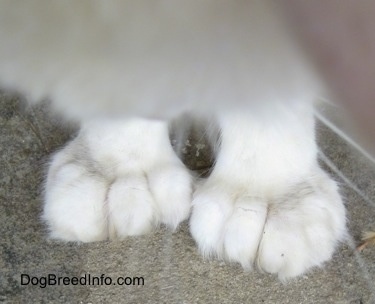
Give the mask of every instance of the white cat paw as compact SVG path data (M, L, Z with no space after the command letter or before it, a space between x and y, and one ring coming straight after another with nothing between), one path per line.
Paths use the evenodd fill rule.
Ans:
M346 231L346 223L345 210L336 185L323 171L319 171L303 181L286 190L285 195L275 197L269 196L257 197L245 192L245 187L231 185L229 180L214 181L210 180L197 192L193 201L193 210L190 222L191 233L196 241L201 252L205 256L214 256L239 263L246 269L250 269L255 266L262 271L276 273L281 280L302 274L308 269L314 266L319 266L324 262L330 259L338 242L344 238Z
M164 224L174 229L189 216L191 201L191 182L190 175L175 154L169 142L167 123L135 119L127 122L102 121L90 123L84 126L77 138L70 143L53 157L47 178L43 218L47 223L51 237L67 241L77 241L88 242L143 234L148 232L160 224Z

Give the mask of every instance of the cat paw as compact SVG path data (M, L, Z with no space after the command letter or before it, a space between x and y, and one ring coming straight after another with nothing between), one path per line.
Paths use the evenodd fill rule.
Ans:
M86 124L81 130L79 135L62 150L53 156L47 177L43 218L47 224L52 238L68 241L77 241L88 242L143 234L148 232L160 224L164 224L174 229L189 216L191 201L191 180L189 174L174 152L169 141L167 123L136 119L124 122L103 121Z
M190 222L190 230L199 247L200 252L207 257L216 257L239 263L246 269L251 269L255 266L262 271L278 274L279 280L284 280L301 274L311 267L318 266L330 259L338 242L344 238L346 231L346 224L345 209L338 192L336 183L323 172L319 170L313 175L285 191L285 195L275 197L269 196L253 196L245 191L246 187L230 186L230 180L226 183L209 181L197 192L193 201L193 210Z

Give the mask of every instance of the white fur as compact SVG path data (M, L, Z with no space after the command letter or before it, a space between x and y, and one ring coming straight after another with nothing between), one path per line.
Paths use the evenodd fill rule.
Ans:
M47 178L44 214L43 218L47 221L52 237L64 240L86 242L146 233L162 222L173 229L189 215L191 200L191 183L189 174L174 152L169 142L167 123L160 121L152 121L140 119L118 120L103 120L85 123L77 137L53 157Z
M210 177L194 194L191 232L203 254L217 256L241 263L246 269L255 264L262 270L278 274L281 279L297 275L329 259L337 242L343 238L345 231L345 211L334 182L318 168L311 103L317 86L310 69L269 1L191 0L102 0L59 1L41 0L1 0L0 8L0 84L20 91L35 101L45 98L52 98L52 104L69 118L76 118L84 122L80 134L62 150L53 156L47 179L44 214L53 238L86 242L146 233L161 222L173 228L188 217L191 203L191 181L186 169L174 153L168 139L167 122L128 118L141 115L168 118L184 110L215 116L221 129L221 144L214 169Z
M239 106L246 106L249 102L284 96L306 96L316 89L310 80L310 71L302 64L303 60L268 0L237 1L217 0L120 0L92 0L68 1L31 0L27 1L2 0L0 4L0 83L25 93L32 100L51 98L55 107L69 117L80 119L104 115L137 116L168 118L187 109L206 114L213 109L227 109L234 102Z
M213 172L203 186L196 191L193 202L193 211L190 222L191 232L204 256L214 256L241 263L244 268L251 269L254 263L259 269L277 274L281 280L301 274L311 267L320 265L331 257L338 242L344 238L346 229L345 210L335 184L319 167L317 161L317 150L314 138L314 123L311 106L307 103L290 103L287 107L277 102L268 102L266 106L253 107L252 112L240 111L233 111L219 118L222 134L220 151Z

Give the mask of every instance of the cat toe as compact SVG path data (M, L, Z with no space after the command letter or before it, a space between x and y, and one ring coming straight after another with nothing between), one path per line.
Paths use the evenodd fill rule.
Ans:
M246 269L251 269L255 259L264 224L265 224L267 212L267 204L255 197L240 195L236 198L233 189L229 190L226 186L218 187L203 191L196 195L193 201L193 210L190 222L190 230L202 254L207 257L216 257L239 263Z
M279 278L283 280L302 274L312 267L318 267L331 258L338 242L343 240L346 234L346 224L345 209L337 190L337 185L322 171L318 176L310 177L311 186L301 188L297 186L295 191L269 206L269 211L258 253L257 264L260 269L270 273L277 273Z
M68 163L61 167L55 172L54 171L62 152L55 156L55 162L51 168L50 173L50 177L46 184L45 203L42 218L47 223L51 238L67 241L76 241L87 242L98 241L106 239L108 235L103 201L105 201L107 188L106 181L98 176L94 178L80 165Z

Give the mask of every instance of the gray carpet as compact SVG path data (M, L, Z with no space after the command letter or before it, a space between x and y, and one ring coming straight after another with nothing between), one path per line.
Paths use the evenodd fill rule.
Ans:
M375 248L367 248L360 253L353 249L359 241L362 231L375 229L375 170L369 161L351 148L343 141L322 125L318 125L318 134L321 150L344 175L356 185L363 195L359 195L330 168L322 164L341 184L342 193L348 210L349 227L352 239L339 247L331 261L322 269L318 269L285 284L280 283L275 276L256 272L246 273L237 265L224 263L216 260L210 261L203 260L197 252L195 244L188 231L188 226L186 222L174 234L162 228L152 234L122 241L102 242L81 245L51 241L46 238L46 230L40 220L42 205L42 182L49 154L64 144L75 131L63 129L58 118L47 116L44 106L26 109L19 100L8 95L0 94L0 249L0 302L9 303L354 303L375 303ZM50 274L62 277L102 276L114 279L118 277L143 277L144 285L116 285L102 286L62 285L58 286L22 285L21 274L40 277Z

